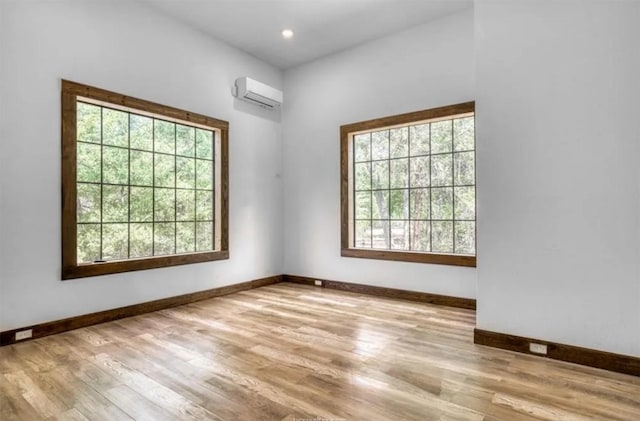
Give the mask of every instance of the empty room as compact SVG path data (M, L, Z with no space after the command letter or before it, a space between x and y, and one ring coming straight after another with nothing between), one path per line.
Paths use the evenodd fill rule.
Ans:
M409 420L640 420L640 0L0 0L0 420L271 420L302 421Z

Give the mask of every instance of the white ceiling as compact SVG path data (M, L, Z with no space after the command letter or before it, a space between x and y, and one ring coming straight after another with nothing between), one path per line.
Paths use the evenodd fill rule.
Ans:
M225 42L282 69L308 62L325 55L333 53L472 6L473 0L141 0L172 16ZM293 29L295 36L288 40L283 39L280 33L283 28Z

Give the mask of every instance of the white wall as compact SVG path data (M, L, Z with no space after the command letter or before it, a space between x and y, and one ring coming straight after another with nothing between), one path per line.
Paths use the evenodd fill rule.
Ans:
M340 257L340 217L339 128L342 124L457 103L474 99L473 62L473 12L467 10L319 60L285 72L285 93L283 136L285 215L285 273L465 297L475 297L476 271L470 268Z
M230 93L235 77L248 75L277 87L282 87L282 72L134 1L1 1L0 99L5 106L0 115L0 189L2 196L0 208L0 330L8 329L215 287L282 273L282 227L281 142L280 123L270 114L234 100ZM230 260L60 282L60 77L227 120L230 125Z
M636 356L640 355L640 128L637 120L640 113L640 2L623 1L510 1L478 0L475 7L477 83L478 195L478 328L526 336Z

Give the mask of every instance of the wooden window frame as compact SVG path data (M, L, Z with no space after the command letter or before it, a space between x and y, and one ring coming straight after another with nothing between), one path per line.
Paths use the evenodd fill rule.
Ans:
M350 143L354 134L397 126L407 125L424 121L442 119L468 113L475 113L475 101L458 104L365 121L340 126L341 146L340 150L341 170L341 257L351 257L410 262L439 264L472 267L476 267L476 255L460 255L443 253L356 248L350 244L350 233L352 225L351 211L350 160Z
M63 280L134 271L227 259L229 258L228 239L228 122L198 114L70 81L62 80L61 93L61 133L62 153L61 166L62 191L61 216L62 238L62 265L61 276ZM214 163L220 167L213 170L218 174L214 188L219 190L214 211L214 219L219 240L214 242L214 247L219 244L218 250L187 253L78 264L77 259L77 212L76 208L77 194L77 169L76 106L78 99L87 99L96 103L115 108L121 107L125 111L154 116L216 131L220 136L219 159Z

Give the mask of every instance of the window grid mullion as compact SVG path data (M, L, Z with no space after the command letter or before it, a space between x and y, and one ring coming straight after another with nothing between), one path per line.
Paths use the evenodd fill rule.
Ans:
M429 248L428 246L429 251L433 251L433 226L432 219L433 221L432 206L432 154L431 156L432 148L432 144L431 140L432 134L432 124L429 124L429 136L428 140L429 146L428 150L429 150L429 195L429 220L430 218L429 225Z
M353 243L349 245L357 248L357 225L355 221L356 219L356 207L358 204L356 201L356 193L355 184L356 180L355 165L356 153L355 136L351 136L351 147L352 155L351 178L354 186L351 199L353 216L352 233Z
M412 195L411 176L411 131L410 126L407 126L407 178L408 195L407 197L408 215L409 222L408 227L409 237L408 241L409 245L409 250L413 250L413 244L412 240L413 230L413 226L411 222L412 218L412 212L411 199Z
M373 189L371 190L356 190L356 192L373 191L383 191L388 189ZM437 185L439 186L435 186L435 188L450 188L454 187L453 185ZM476 185L472 184L466 184L464 185L459 185L455 186L456 187L473 187ZM412 189L418 189L429 188L429 186L415 186L417 187L412 187ZM399 188L393 188L389 190L403 190L407 188L397 187ZM147 187L145 186L137 186L140 187ZM89 181L87 184L91 184Z
M131 251L130 247L131 241L131 183L131 148L130 150L131 142L131 113L127 113L127 138L129 148L128 153L128 184L127 189L128 193L127 202L127 258L131 258Z
M103 122L104 116L103 109L101 106L100 111L100 180L101 184L100 189L100 247L99 260L102 261L103 259L103 227L104 197L104 193L103 191L104 187L102 183L104 181L103 166L103 150L104 146L103 137Z
M134 151L138 152L153 153L153 151L137 148L129 148L121 146L111 144L106 146L110 148L118 149L122 149ZM188 156L177 154L172 154L164 152L154 152L159 155L173 156L175 155L180 158L193 158L193 156L190 157ZM95 145L98 143L79 140L76 142L90 145ZM198 159L209 161L213 162L213 159L203 158ZM472 152L470 151L461 151L464 152Z
M456 252L456 244L455 237L456 233L455 212L455 164L454 157L455 159L454 150L454 124L455 120L451 120L451 168L451 172L452 180L451 178L452 190L452 248L454 255Z
M373 187L373 163L371 159L373 158L373 150L372 137L371 133L368 133L369 139L369 160L370 158L369 165L370 175L369 179L370 183L370 189L374 188ZM371 191L370 198L370 222L369 226L370 234L370 247L373 247L373 194Z
M174 203L174 247L173 254L177 253L177 179L178 175L177 160L177 155L175 155L177 152L177 124L174 124L174 185L173 191Z
M198 188L197 187L197 156L196 152L197 148L197 142L196 140L197 132L194 128L193 133L193 151L194 173L194 187ZM197 251L197 242L198 228L198 224L199 223L195 222L193 226L194 231L193 248L194 252ZM197 191L195 188L193 194L194 202L194 206L193 213L194 220L197 221Z
M388 154L387 158L388 176L388 182L387 189L388 187L387 202L388 207L387 212L387 217L389 220L387 223L387 245L390 250L392 248L391 231L391 170L391 162L390 158L391 154L390 141L390 130L387 130L387 138ZM384 231L384 225L383 227L383 233Z
M152 120L152 183L152 237L151 241L152 247L152 256L155 256L155 148L155 123L156 119L154 117Z

